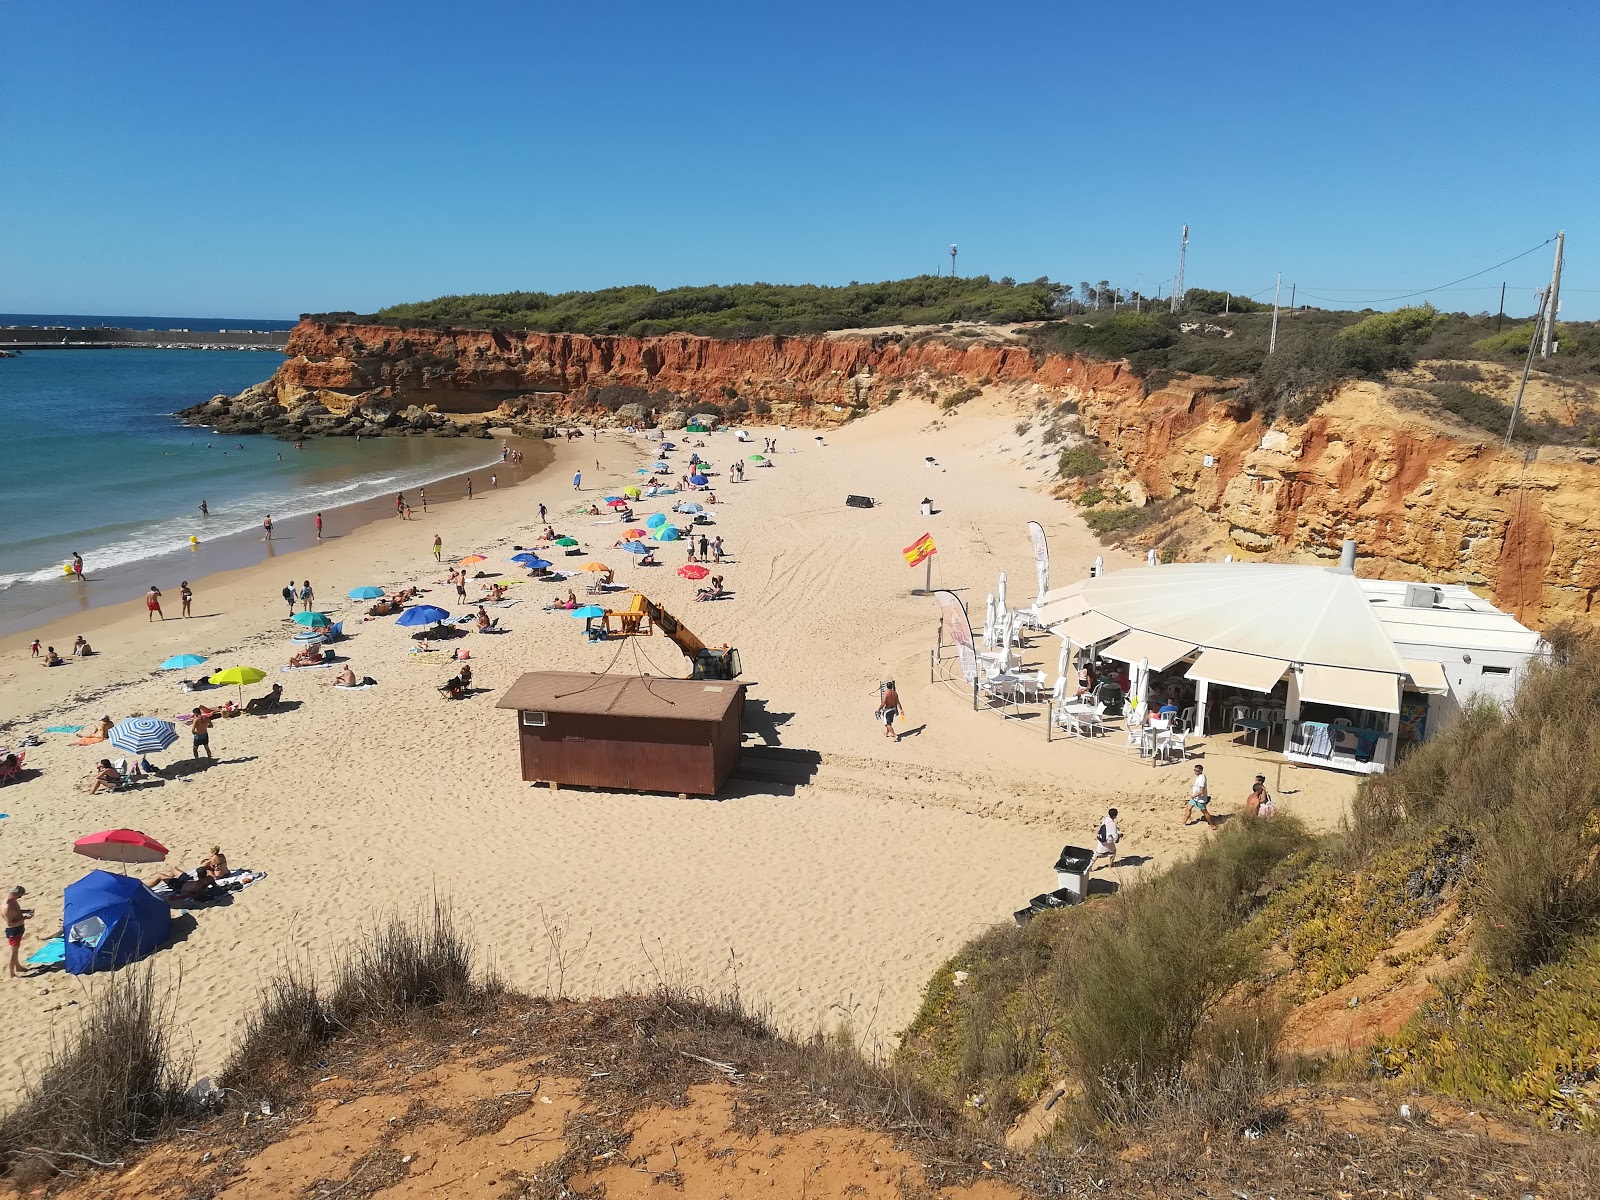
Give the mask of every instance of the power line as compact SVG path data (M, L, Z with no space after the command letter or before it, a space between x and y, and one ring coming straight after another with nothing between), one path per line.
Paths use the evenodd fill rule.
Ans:
M1550 237L1537 245L1498 263L1441 285L1397 295L1370 299L1366 303L1375 304L1413 298L1449 288L1488 273L1534 253L1553 242L1556 238ZM1308 296L1331 303L1346 303L1329 297L1314 295L1308 291ZM1325 290L1345 290L1331 287Z

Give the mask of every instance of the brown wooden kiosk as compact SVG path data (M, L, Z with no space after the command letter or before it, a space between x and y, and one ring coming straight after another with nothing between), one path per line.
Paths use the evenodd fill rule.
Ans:
M522 675L497 702L497 708L517 710L522 776L527 782L713 796L737 766L741 755L744 685L735 681L682 679L564 672L533 672Z

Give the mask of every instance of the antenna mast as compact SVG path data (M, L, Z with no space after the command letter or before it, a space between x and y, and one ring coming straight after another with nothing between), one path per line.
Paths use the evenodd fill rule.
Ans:
M957 244L950 244L949 252L951 263L951 278L955 277L956 273L956 260L958 249Z
M1184 283L1187 243L1190 229L1186 223L1182 228L1182 234L1180 246L1180 258L1177 273L1171 298L1170 312L1177 313L1185 292Z

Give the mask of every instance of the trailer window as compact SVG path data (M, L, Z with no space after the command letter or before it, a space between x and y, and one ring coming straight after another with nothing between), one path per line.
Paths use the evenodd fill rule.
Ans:
M546 715L545 711L523 710L521 714L521 722L523 726L540 727L546 726Z

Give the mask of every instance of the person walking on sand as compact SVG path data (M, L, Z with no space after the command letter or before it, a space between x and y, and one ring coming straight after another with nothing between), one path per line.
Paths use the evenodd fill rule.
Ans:
M193 709L191 726L192 742L192 759L201 758L201 751L209 759L215 759L209 745L209 730L214 719L213 711L202 706Z
M472 479L469 475L466 480L466 498L469 502L473 497L473 484Z
M190 617L193 593L188 581L182 581L180 585L181 611L181 616L186 619Z
M314 593L310 580L304 580L298 594L302 605L302 611L307 612L313 611Z
M432 548L434 557L437 563L442 561L442 536L436 533Z
M1095 865L1102 856L1108 859L1108 866L1114 868L1116 864L1116 851L1121 835L1117 824L1118 810L1114 807L1109 809L1097 828L1096 835L1096 850L1089 869L1091 873Z
M156 586L152 585L146 594L145 600L147 607L147 621L153 621L158 615L164 621L164 613L162 612L160 600L162 594Z
M75 578L82 581L84 573L84 563L81 555L77 552L73 552L72 557L72 572Z
M272 540L272 534L273 524L270 512L264 517L262 525L264 532L263 540L270 543Z
M539 521L542 524L547 522L547 512L546 505L542 502L538 505Z
M288 607L288 614L292 618L295 608L296 591L294 581L290 580L288 584L282 589L281 594Z
M892 738L897 743L900 739L900 735L896 733L893 727L895 719L903 714L902 705L894 681L890 680L883 684L880 691L880 703L877 716L882 720L885 727L885 736Z
M316 540L321 542L323 533L323 515L319 512L315 514L314 523Z
M31 644L31 657L38 658L41 654L41 641L36 637Z
M1211 828L1216 828L1216 822L1209 810L1210 799L1207 778L1202 764L1196 763L1194 767L1194 780L1185 808L1185 819L1183 823L1185 827L1196 822L1190 819L1191 810L1198 813L1200 818Z
M23 974L23 969L19 961L20 948L25 931L26 921L35 914L32 908L23 908L20 902L22 896L26 895L26 889L19 884L8 889L3 907L3 921L6 940L9 947L9 977L16 978Z
M575 491L581 491L581 471L574 472L573 481L573 486Z

